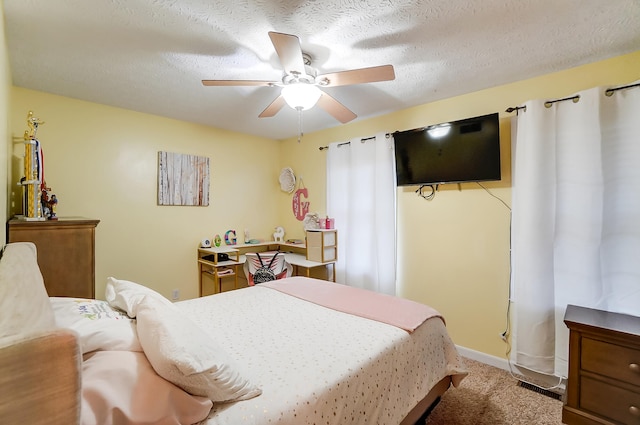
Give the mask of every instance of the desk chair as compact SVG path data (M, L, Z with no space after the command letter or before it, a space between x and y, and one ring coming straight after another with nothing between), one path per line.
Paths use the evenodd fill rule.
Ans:
M276 276L276 279L279 279L292 276L293 270L293 266L286 261L283 253L272 251L274 252L264 252L259 254L259 258L257 253L245 253L246 259L243 268L249 286L254 286L253 273L264 264L266 267L271 262L271 269ZM272 259L275 255L276 259ZM261 263L260 259L262 259L262 264Z

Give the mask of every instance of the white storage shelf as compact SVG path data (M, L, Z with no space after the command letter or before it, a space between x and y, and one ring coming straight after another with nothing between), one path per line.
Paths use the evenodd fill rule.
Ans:
M316 230L307 230L306 234L307 244L307 260L319 262L323 263L337 260L337 244L338 238L336 229L318 229Z

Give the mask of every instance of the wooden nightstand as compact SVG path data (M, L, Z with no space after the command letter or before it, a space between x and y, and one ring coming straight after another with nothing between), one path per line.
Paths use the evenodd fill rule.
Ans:
M563 408L562 421L567 424L617 424L640 425L640 317L608 312L570 305L566 309L564 323L570 328L569 369L566 404Z

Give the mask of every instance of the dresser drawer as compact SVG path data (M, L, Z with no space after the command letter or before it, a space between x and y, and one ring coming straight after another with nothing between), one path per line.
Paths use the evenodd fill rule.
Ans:
M581 362L581 369L609 377L632 384L640 386L640 351L625 347L592 339L587 337L582 337Z
M613 420L626 425L636 425L640 424L640 387L639 392L631 391L607 384L598 380L583 376L581 380L580 395L580 409L587 410L599 415Z
M336 247L328 247L324 248L318 247L307 247L307 259L311 261L320 262L322 263L332 261L336 261L337 257L336 255L337 253Z

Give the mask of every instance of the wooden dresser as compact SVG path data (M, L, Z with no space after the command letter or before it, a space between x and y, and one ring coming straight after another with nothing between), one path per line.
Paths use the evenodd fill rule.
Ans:
M62 296L82 298L95 298L95 229L100 220L81 218L61 218L57 220L43 221L27 221L16 219L9 220L7 228L8 242L33 242L37 248L38 263L42 273L46 289L49 296Z
M564 321L570 331L569 354L569 372L566 403L563 408L562 419L565 424L615 424L640 425L640 317L608 312L570 305L566 309Z

